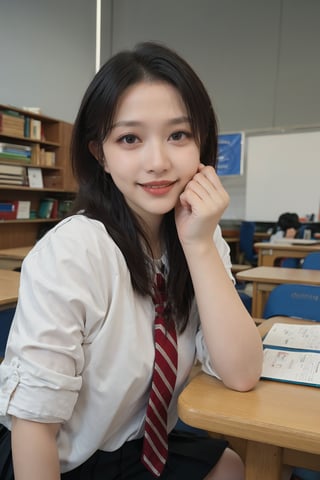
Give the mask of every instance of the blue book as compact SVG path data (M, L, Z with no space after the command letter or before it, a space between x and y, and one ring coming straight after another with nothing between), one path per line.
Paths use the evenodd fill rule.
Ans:
M0 203L0 211L5 212L10 212L14 211L14 206L15 208L14 204L10 203Z

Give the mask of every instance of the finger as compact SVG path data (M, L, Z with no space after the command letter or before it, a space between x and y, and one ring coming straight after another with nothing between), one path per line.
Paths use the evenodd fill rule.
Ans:
M219 186L216 187L214 183L214 177L209 174L204 174L204 172L198 172L189 183L188 187L195 190L202 199L205 195L209 195L211 197L216 195L219 191Z
M213 167L207 165L202 171L195 175L194 180L199 182L206 189L209 194L213 194L215 190L224 197L228 195Z

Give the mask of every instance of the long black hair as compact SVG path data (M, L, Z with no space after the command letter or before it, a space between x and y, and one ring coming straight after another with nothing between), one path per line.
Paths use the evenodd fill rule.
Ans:
M144 42L131 51L127 50L116 54L103 65L90 84L84 96L74 125L71 149L73 170L79 185L79 189L72 213L83 210L87 216L101 221L123 254L130 272L133 288L139 294L144 296L152 294L152 276L150 270L150 249L141 220L134 214L127 204L122 194L115 185L110 175L105 172L103 165L103 143L109 134L120 98L129 86L142 82L163 81L175 87L183 100L190 119L192 132L198 144L200 152L200 160L203 164L215 166L217 157L217 122L210 98L202 82L190 66L175 52L161 44ZM194 293L191 278L182 248L177 234L173 210L164 215L160 233L165 243L169 266L167 285L168 303L180 333L185 329ZM97 147L98 161L90 151L89 145L92 141Z

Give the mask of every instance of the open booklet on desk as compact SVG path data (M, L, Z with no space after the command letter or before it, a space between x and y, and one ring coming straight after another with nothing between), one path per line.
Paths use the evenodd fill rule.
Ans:
M320 323L312 325L275 323L263 339L264 355L263 368L261 378L279 381L320 387Z

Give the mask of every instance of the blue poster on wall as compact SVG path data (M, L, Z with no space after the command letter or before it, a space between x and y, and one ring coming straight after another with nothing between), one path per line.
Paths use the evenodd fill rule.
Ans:
M243 171L243 147L244 133L233 133L231 134L222 134L218 135L218 158L217 173L219 176L234 175L242 175Z

